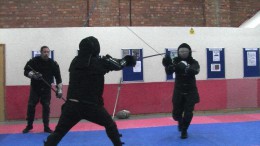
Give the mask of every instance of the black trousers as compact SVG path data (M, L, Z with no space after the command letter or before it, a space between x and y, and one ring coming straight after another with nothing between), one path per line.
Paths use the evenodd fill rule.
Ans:
M193 99L193 96L197 96L195 91L195 94L191 92L187 93L176 90L174 91L173 100L173 107L172 116L174 120L179 122L180 125L182 130L187 130L191 122L193 117L193 113L195 105L196 104Z
M36 105L40 102L42 106L42 117L45 128L49 126L49 121L50 107L51 93L51 89L47 88L37 89L35 89L32 87L31 86L29 99L28 103L27 114L27 118L28 126L32 126L35 116L35 111Z
M68 100L63 104L62 108L62 112L58 123L53 133L49 135L46 142L45 141L45 146L56 146L72 127L78 123L81 119L85 119L89 121L105 127L107 135L115 146L121 146L120 134L119 134L116 123L113 120L109 114L103 106L90 105L88 104L77 102L73 102Z

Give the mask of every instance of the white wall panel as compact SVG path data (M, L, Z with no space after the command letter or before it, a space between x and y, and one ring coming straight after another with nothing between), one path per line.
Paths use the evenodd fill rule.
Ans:
M116 58L121 58L121 48L127 48L136 49L143 48L143 55L146 56L156 54L157 52L164 53L165 48L176 48L182 43L188 43L193 50L193 57L200 62L201 70L200 75L197 75L197 79L202 80L206 80L207 76L206 63L206 48L225 48L226 79L243 78L243 59L242 48L260 48L260 29L230 28L198 27L193 28L196 33L192 35L189 33L190 27L131 27L129 28L147 43L145 43L134 34L126 27L71 27L69 28L30 28L8 29L0 29L0 43L6 45L6 85L28 85L30 80L23 76L23 68L25 64L31 57L31 50L39 50L41 46L46 45L55 52L54 58L60 65L63 82L67 86L69 78L68 68L71 61L77 53L78 45L81 39L88 36L94 36L99 39L101 47L101 55L109 54ZM157 56L155 57L144 59L144 82L161 82L165 81L165 76L164 69L161 63L162 56ZM122 75L121 71L116 72L112 72L106 75L106 83L118 83L119 79Z

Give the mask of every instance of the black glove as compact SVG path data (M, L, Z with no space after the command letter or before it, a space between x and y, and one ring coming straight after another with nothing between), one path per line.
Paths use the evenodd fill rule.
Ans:
M187 70L189 66L189 63L188 65L186 61L183 61L179 62L176 66L176 71L182 73L186 73Z
M126 61L126 65L124 66L135 66L136 64L136 57L130 55L126 55L122 60L125 60Z
M173 64L172 61L172 60L169 55L167 55L163 58L162 62L163 66L167 67L168 66Z
M107 59L112 58L109 54L106 54L105 58Z
M36 80L41 80L42 78L42 74L38 72L36 72L30 71L28 75L30 79L31 78L32 78Z
M174 73L175 69L174 65L168 65L170 66L165 66L165 70L167 75L172 75Z

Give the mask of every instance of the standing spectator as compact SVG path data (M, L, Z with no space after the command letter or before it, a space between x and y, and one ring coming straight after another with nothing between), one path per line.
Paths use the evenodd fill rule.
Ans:
M30 88L30 94L28 103L27 114L27 125L25 129L24 128L23 133L28 133L32 128L33 130L33 123L35 116L35 109L36 105L40 102L42 106L42 116L44 127L44 132L51 133L53 132L49 127L50 102L51 98L51 87L47 85L44 81L46 81L50 86L53 82L54 76L57 84L56 88L57 86L56 94L57 98L61 98L62 96L62 81L60 73L60 69L58 63L49 58L50 49L46 46L42 46L40 50L41 54L41 55L29 60L26 64L24 68L24 75L29 78L31 79Z

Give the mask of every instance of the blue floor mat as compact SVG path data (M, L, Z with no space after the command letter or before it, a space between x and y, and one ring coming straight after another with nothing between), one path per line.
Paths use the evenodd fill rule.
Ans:
M188 130L189 138L184 140L180 139L180 132L178 132L176 126L165 126L159 127L145 128L125 129L120 131L123 135L122 139L126 144L123 146L260 146L260 120L255 122L242 122L230 123L208 124L192 124ZM69 132L62 140L58 146L113 146L112 144L106 135L105 131L81 131L77 132ZM43 141L49 135L46 133L30 133L26 134L0 134L0 146L43 146Z

